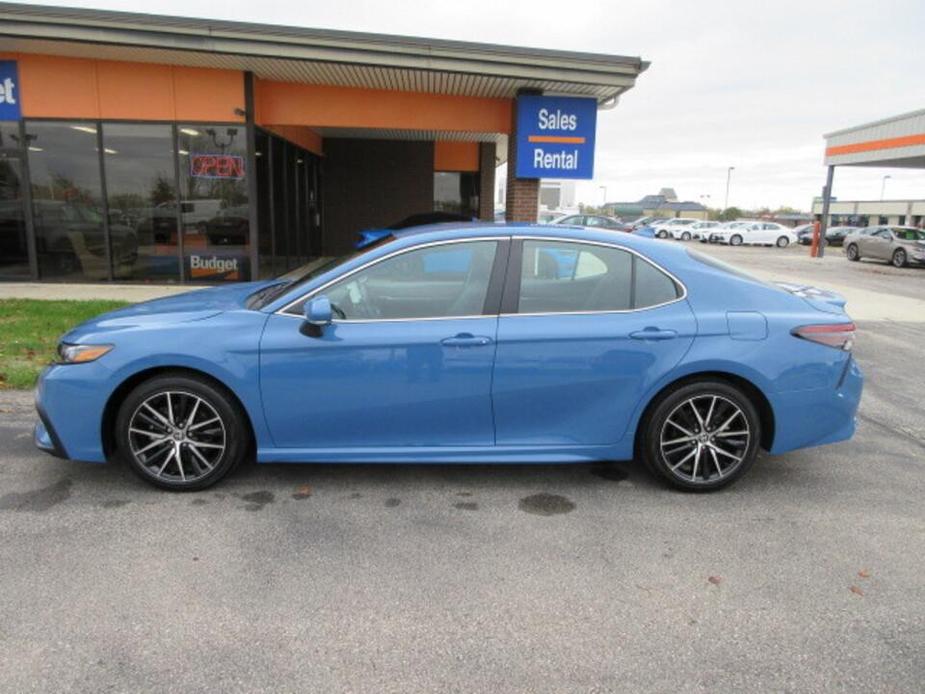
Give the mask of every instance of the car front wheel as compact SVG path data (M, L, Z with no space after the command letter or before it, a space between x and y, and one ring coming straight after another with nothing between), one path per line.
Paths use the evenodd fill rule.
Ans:
M851 261L859 261L861 257L858 248L856 244L853 243L848 246L846 250L847 258Z
M668 238L669 233L663 230L657 233L657 237L661 239L665 239Z
M743 241L743 237L737 234L731 237L729 241L730 245L737 246L742 245Z
M690 233L686 231L682 233L681 238L682 241L690 241L691 239L691 235Z
M709 380L691 383L670 392L659 400L646 420L642 434L641 454L648 467L676 488L688 491L711 491L726 486L740 477L756 460L761 435L760 420L754 405L742 391L725 382Z
M122 459L144 480L158 487L179 491L189 491L207 488L221 479L242 460L248 449L250 428L239 405L225 389L199 377L178 373L157 376L138 385L121 404L116 421L115 434L117 449Z
M782 236L777 239L776 245L780 248L784 248L788 246L790 242L789 238L785 236Z
M907 263L907 259L906 252L902 249L897 249L892 256L892 263L895 267L900 268L904 267Z

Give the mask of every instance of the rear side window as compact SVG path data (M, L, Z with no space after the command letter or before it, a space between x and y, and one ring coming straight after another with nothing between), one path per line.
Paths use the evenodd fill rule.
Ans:
M567 313L597 311L622 311L645 308L675 300L680 296L680 289L674 280L658 268L629 252L615 247L556 241L525 240L523 246L518 312L522 314L541 313Z

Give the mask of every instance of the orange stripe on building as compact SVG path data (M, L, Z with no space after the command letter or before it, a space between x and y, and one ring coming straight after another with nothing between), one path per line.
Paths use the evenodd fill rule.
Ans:
M314 127L372 128L412 130L431 130L490 133L510 133L511 127L512 99L424 93L257 80L255 91L257 124L298 125Z
M434 170L440 172L475 172L479 170L479 146L477 142L450 141L438 140L434 142Z
M527 137L529 142L538 143L578 144L583 144L587 141L585 137L569 136L554 136L532 135Z
M117 120L243 122L243 117L234 111L244 107L243 74L239 71L102 60L20 53L13 54L18 63L20 81L26 86L22 91L22 111L24 117Z
M911 146L925 144L925 133L919 134L841 145L833 146L826 148L826 156L833 156Z

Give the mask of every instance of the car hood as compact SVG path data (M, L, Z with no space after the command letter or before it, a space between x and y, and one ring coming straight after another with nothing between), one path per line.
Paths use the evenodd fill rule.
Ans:
M236 283L232 285L196 290L140 303L102 314L79 325L63 336L62 341L71 343L79 342L80 338L89 334L143 327L160 326L205 319L226 311L242 308L248 296L262 288L272 285L279 280L268 280L256 282Z

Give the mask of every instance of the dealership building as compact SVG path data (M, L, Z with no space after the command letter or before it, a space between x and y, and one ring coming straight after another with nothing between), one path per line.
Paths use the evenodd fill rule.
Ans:
M486 220L493 220L496 167L508 162L504 204L508 221L535 221L541 180L592 177L596 117L615 105L648 64L638 58L335 31L0 3L0 280L190 282L254 279L283 273L314 258L350 252L360 230L384 227L410 216L444 212Z

